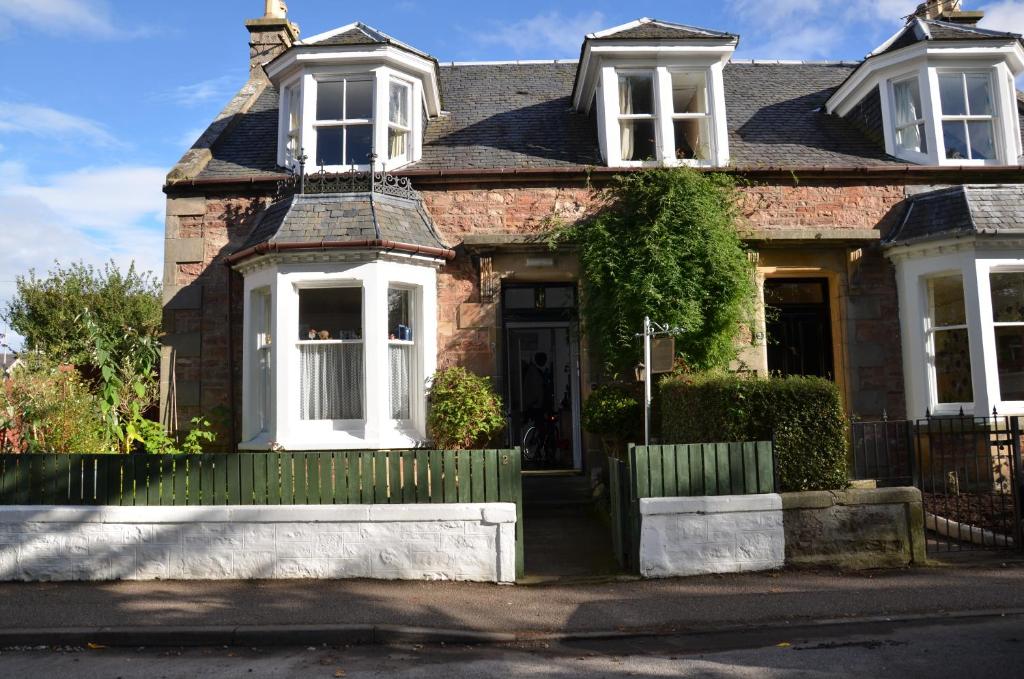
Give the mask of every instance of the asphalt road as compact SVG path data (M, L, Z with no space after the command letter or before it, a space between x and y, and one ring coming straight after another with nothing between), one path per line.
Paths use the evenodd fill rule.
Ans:
M0 650L0 676L92 679L182 679L274 677L323 677L420 679L430 677L481 679L521 676L569 678L628 677L650 678L681 677L1018 677L1024 656L1024 618L1016 615L996 616L968 620L890 624L850 624L802 629L778 627L743 633L578 642L517 644L500 646L309 647L303 648L128 649Z

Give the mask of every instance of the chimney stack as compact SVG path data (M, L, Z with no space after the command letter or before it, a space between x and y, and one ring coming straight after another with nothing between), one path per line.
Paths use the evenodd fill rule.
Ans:
M929 20L936 20L972 26L977 25L984 15L983 11L962 11L962 0L928 0L918 6L911 18L919 18Z
M265 12L263 17L246 21L245 24L250 34L250 75L263 75L262 67L287 50L299 39L299 27L287 19L287 6L283 0L265 0Z

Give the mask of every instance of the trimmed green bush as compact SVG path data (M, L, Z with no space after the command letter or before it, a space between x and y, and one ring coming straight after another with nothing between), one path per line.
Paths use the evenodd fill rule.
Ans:
M505 421L500 397L495 393L488 378L479 376L461 367L454 366L437 371L431 379L428 395L429 410L427 420L428 431L436 447L440 449L466 449L484 445L505 426Z
M618 383L608 383L595 388L584 402L582 410L582 423L584 430L600 437L607 454L624 453L626 442L638 440L642 434L642 424L643 420L642 399L637 388Z
M660 387L662 402L662 440L672 443L726 442L775 439L775 454L781 492L841 489L847 487L847 423L837 387L830 381L814 377L752 378L728 374L712 373L708 374L671 376L662 381Z

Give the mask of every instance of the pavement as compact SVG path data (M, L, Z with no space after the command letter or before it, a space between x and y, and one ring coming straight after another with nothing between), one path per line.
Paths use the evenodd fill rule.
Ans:
M463 643L601 639L715 633L792 626L839 626L851 623L966 619L1024 614L1024 560L985 560L900 570L850 572L796 570L647 581L625 578L565 578L515 586L438 582L324 581L229 581L0 584L0 647L35 645L205 646L216 645L274 646L320 644L457 642Z

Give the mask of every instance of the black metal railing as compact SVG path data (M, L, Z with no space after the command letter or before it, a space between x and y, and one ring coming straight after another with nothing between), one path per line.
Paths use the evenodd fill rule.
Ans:
M913 485L914 471L914 429L911 422L904 420L890 420L884 417L882 421L855 422L852 425L851 458L851 478L858 480L875 480L879 485L888 487Z
M384 170L358 171L354 170L338 173L327 172L325 166L321 165L318 171L306 174L306 158L304 154L299 160L299 168L297 172L278 182L278 194L283 196L296 194L311 195L349 193L374 193L408 199L419 199L419 194L415 190L410 179L391 174ZM368 159L370 168L376 167L376 154L369 154Z

